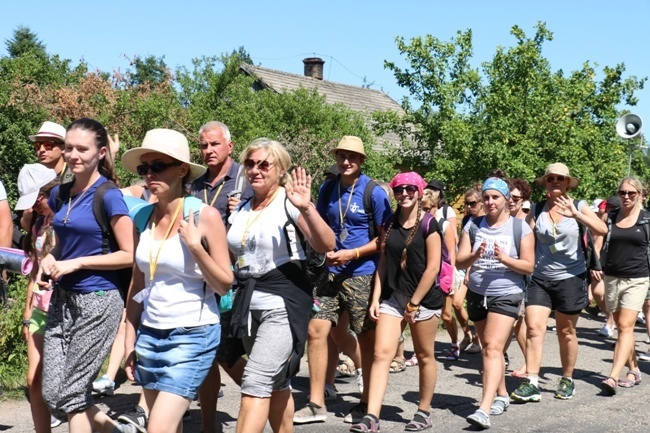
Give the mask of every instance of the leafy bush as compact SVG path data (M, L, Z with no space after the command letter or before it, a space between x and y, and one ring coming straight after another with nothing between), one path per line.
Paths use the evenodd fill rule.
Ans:
M21 320L25 305L25 288L28 280L24 277L11 276L7 289L7 303L2 308L0 315L0 384L5 391L9 391L23 388L26 384L25 378L28 366L26 344L22 336Z

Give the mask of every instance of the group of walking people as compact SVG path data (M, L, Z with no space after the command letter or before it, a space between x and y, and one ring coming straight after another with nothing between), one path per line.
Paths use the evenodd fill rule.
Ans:
M331 152L336 161L335 172L320 188L315 205L311 198L313 178L299 167L291 171L292 159L281 143L264 137L253 141L242 151L239 163L232 159L233 143L226 125L215 121L204 124L198 134L203 165L192 163L187 137L176 131L158 128L147 132L140 146L123 152L120 162L126 170L143 178L142 200L124 200L114 169L117 150L105 127L94 119L77 119L66 128L47 121L32 139L40 163L25 165L19 176L17 210L22 210L26 252L37 264L29 279L23 325L28 344L30 400L36 433L49 432L58 419L67 419L71 432L173 432L181 430L183 417L193 399L201 400L202 432L216 431L215 414L222 368L242 387L237 432L262 432L268 421L275 432L292 432L294 424L324 421L340 350L356 363L361 399L344 418L353 432L377 432L391 368L398 357L404 327L410 327L419 375L419 401L405 431L422 431L433 427L431 410L436 380L435 338L441 317L453 335L449 359L458 359L461 348L477 347L483 358L483 389L478 408L466 421L480 428L490 428L492 417L507 411L511 401L540 401L539 378L546 321L555 310L563 373L555 397L568 400L576 394L572 376L578 352L576 325L580 311L588 305L588 270L583 237L601 238L607 306L620 333L611 373L601 385L608 394L641 383L631 330L648 293L648 223L641 204L642 186L635 178L625 178L619 185L620 211L600 219L585 201L576 201L567 194L580 183L563 163L552 163L536 181L549 197L526 212L521 204L530 198L531 189L523 179L506 179L499 170L464 194L467 211L458 236L455 212L444 201L445 186L437 180L427 182L416 172L398 173L385 188L361 172L366 156L361 138L345 135ZM94 406L91 390L123 319L125 368L128 378L141 384L143 391L135 411L113 420ZM505 353L514 329L525 356L522 385L511 393L505 388ZM290 380L297 374L306 344L309 364L310 402L295 413ZM315 284L308 279L307 258L312 252L324 254L323 277ZM454 313L465 337L460 344Z

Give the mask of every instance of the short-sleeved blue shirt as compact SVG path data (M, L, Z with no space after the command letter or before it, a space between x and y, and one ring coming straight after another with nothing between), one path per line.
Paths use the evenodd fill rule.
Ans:
M101 229L93 214L93 197L98 186L108 181L105 177L101 176L83 195L79 194L71 197L63 202L60 209L56 212L52 223L60 246L60 256L58 260L66 260L89 256L102 255L102 234ZM120 287L117 273L113 270L83 269L64 276L57 282L64 290L87 293L103 290L112 290ZM129 212L120 190L115 188L107 189L104 198L104 207L109 221L115 216L124 215L128 216ZM48 203L51 209L55 209L59 186L55 186L51 192ZM72 208L68 214L69 205L72 204ZM68 221L63 224L67 214Z
M348 208L348 200L353 187L344 188L337 179L330 197L325 197L323 193L327 182L322 185L318 196L317 209L320 214L333 230L336 237L336 250L359 248L371 241L368 228L369 219L364 208L363 199L366 186L371 179L367 176L362 174L354 186L353 194ZM330 272L337 274L341 273L350 276L372 275L375 271L378 258L377 254L362 257L358 260L353 260L342 266L329 267ZM392 215L389 199L385 191L380 187L375 187L372 192L373 213L375 226L380 227L383 222ZM340 221L340 208L345 215L343 225ZM347 237L341 240L343 228L347 229ZM377 231L378 236L381 231Z

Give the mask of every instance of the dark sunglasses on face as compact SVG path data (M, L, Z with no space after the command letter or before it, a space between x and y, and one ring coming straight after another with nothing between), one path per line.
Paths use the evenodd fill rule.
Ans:
M245 168L249 170L254 169L252 168L257 167L260 171L264 172L268 172L271 168L272 167L272 163L267 160L256 161L252 159L246 159L243 163Z
M417 190L418 192L418 187L417 187L413 185L405 185L403 186L399 186L392 188L394 195L402 195L404 191L410 196L412 196Z
M476 204L479 202L475 200L476 201L466 201L465 204L466 207L471 207L469 208L476 206Z
M546 182L548 183L552 183L556 181L561 182L563 182L566 178L566 177L562 175L559 175L555 176L549 176L546 178Z
M636 191L631 191L619 190L617 193L619 197L622 197L629 196L629 198L633 200L637 195L639 193Z
M161 161L157 161L150 164L145 163L137 166L136 168L137 172L140 176L145 176L150 171L155 174L161 173L171 166L176 166L181 165L181 162L177 161L169 163L165 163Z
M521 199L522 201L522 196L518 196L510 194L512 195L510 196L512 201L516 203L520 201Z
M33 143L33 145L36 151L38 151L43 147L46 151L50 151L55 147L62 147L63 143L61 142L49 141L38 141Z

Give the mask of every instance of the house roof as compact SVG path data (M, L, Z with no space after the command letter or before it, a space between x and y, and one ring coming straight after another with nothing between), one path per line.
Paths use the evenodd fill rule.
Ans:
M307 76L280 71L247 64L241 64L240 69L249 75L257 77L263 87L279 92L286 91L294 91L302 87L308 89L317 89L318 93L324 96L327 103L333 104L340 103L355 111L366 113L369 123L370 119L369 114L376 111L385 111L390 110L403 113L402 107L397 102L381 91L318 79ZM400 140L396 134L390 133L377 138L374 149L380 151L386 148L385 144L399 146Z

